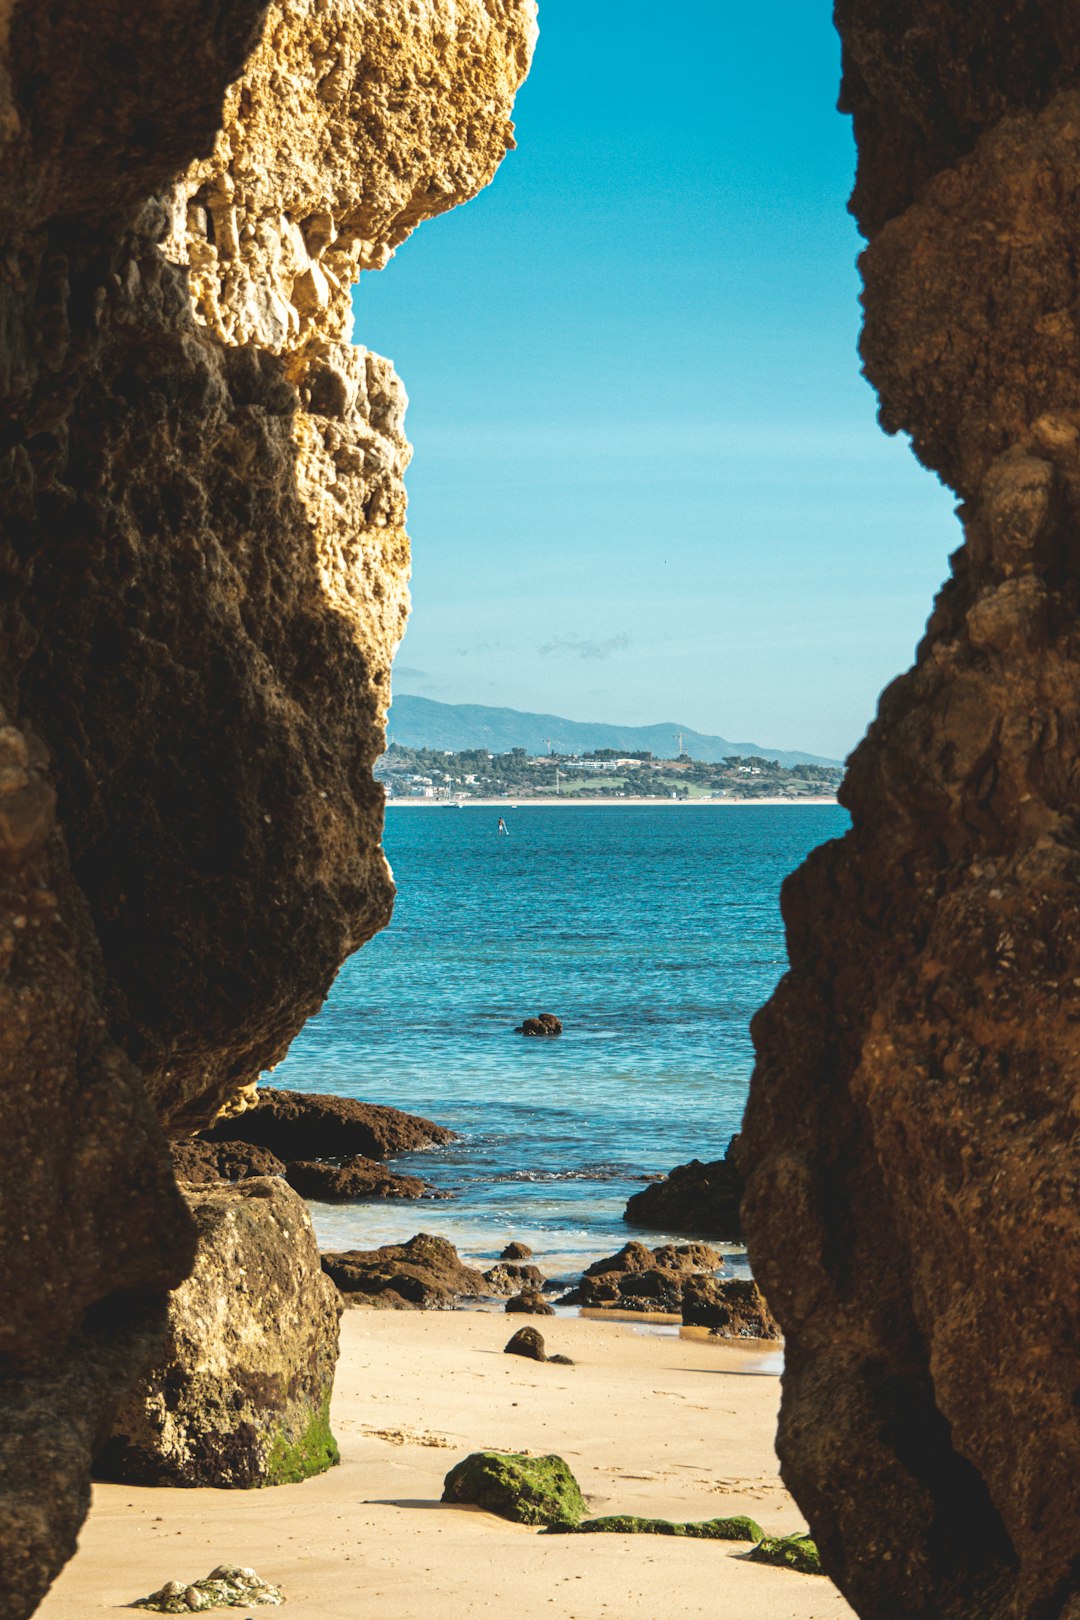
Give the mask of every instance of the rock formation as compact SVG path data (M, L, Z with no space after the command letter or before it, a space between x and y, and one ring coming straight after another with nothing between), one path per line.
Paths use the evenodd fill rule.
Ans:
M150 1374L139 1382L116 1416L112 1435L96 1461L97 1476L140 1485L243 1487L292 1483L325 1470L339 1460L328 1420L337 1352L341 1298L321 1268L314 1232L303 1200L279 1178L244 1180L234 1187L189 1188L188 1198L198 1231L198 1254L192 1275L169 1297L167 1338Z
M1076 795L1080 753L1080 327L1075 268L1080 247L1080 13L1050 0L969 7L952 0L838 0L844 47L844 105L853 113L860 156L854 207L866 235L864 357L888 430L910 432L918 456L959 494L964 536L911 671L886 691L870 733L854 755L840 797L853 816L849 834L815 853L782 892L791 969L753 1027L758 1059L745 1126L743 1217L753 1268L786 1335L786 1371L779 1443L784 1476L809 1519L826 1567L861 1615L919 1620L1073 1620L1080 1611L1080 1533L1073 1486L1080 1470L1080 1237L1077 1078L1080 1049L1080 862Z
M734 1243L742 1242L742 1233L739 1209L743 1188L743 1178L737 1162L739 1139L737 1135L729 1145L724 1158L706 1163L696 1159L673 1168L665 1178L651 1183L629 1199L623 1216L628 1223L657 1230L694 1234Z
M286 1162L307 1159L340 1159L357 1155L378 1159L445 1144L455 1139L453 1132L427 1119L393 1108L326 1093L304 1093L269 1087L259 1088L253 1106L238 1115L225 1118L204 1134L203 1139L213 1142L245 1142L268 1150Z
M371 1251L354 1250L322 1254L323 1268L342 1293L347 1304L358 1307L388 1309L452 1309L463 1299L478 1299L492 1293L482 1272L463 1263L453 1245L441 1237L420 1233L403 1244L390 1244Z
M349 345L348 286L359 268L378 266L417 223L464 200L488 181L511 140L510 103L527 66L535 27L533 0L232 0L225 5L9 0L0 32L0 396L0 1128L6 1148L0 1223L4 1307L0 1354L0 1618L25 1616L69 1553L88 1498L88 1459L163 1321L163 1295L192 1265L194 1230L175 1187L162 1130L183 1135L235 1106L321 1002L340 962L387 920L393 887L379 846L382 801L369 769L382 746L389 662L406 614L403 391L388 362Z

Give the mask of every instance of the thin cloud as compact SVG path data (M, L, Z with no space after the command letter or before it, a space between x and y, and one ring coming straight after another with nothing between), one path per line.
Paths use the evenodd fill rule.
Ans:
M399 664L393 664L393 674L396 681L401 679L425 683L430 681L429 672L416 668Z
M540 655L547 657L576 657L586 660L603 660L630 647L632 641L628 635L621 633L604 640L582 638L575 636L555 637L537 649Z

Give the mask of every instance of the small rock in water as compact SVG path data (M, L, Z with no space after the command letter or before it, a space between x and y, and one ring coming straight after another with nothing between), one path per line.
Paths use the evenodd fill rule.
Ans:
M533 1037L555 1037L561 1035L563 1031L562 1021L553 1015L546 1013L542 1013L536 1017L525 1019L522 1024L516 1028L515 1033Z
M217 1608L265 1605L279 1606L285 1601L283 1591L258 1577L253 1569L239 1566L219 1565L206 1577L189 1585L179 1581L169 1581L158 1591L132 1603L133 1607L171 1614L194 1613Z
M534 1290L524 1290L506 1301L505 1310L509 1313L518 1313L538 1315L555 1315L554 1309L540 1293Z
M533 1327L526 1326L516 1332L504 1348L504 1353L518 1355L542 1362L548 1360L545 1349L545 1342L541 1333Z
M532 1259L533 1250L526 1244L515 1240L508 1243L500 1255L501 1261L522 1261Z

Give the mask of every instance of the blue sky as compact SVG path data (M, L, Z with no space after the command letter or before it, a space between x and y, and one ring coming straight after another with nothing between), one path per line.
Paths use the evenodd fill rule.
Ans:
M476 201L417 230L383 272L363 276L356 296L356 340L394 359L411 398L407 427L416 451L408 479L414 563L412 622L395 667L395 689L450 701L494 704L622 723L677 722L733 738L842 756L862 735L883 685L908 664L958 535L950 493L876 426L874 395L858 373L858 235L845 209L855 160L848 121L835 112L840 57L828 0L778 0L768 8L686 0L661 28L647 0L542 0L537 60L515 108L519 147Z

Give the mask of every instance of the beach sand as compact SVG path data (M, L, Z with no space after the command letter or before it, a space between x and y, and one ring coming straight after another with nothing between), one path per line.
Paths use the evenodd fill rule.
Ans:
M247 1493L98 1486L78 1551L39 1610L42 1620L82 1620L114 1610L174 1579L194 1580L222 1562L245 1564L284 1588L291 1620L459 1620L502 1615L524 1620L756 1620L840 1620L853 1614L829 1581L747 1562L745 1545L638 1535L546 1536L473 1509L438 1505L444 1476L451 1465L475 1449L558 1451L574 1470L596 1514L619 1511L688 1520L748 1513L774 1534L806 1528L779 1480L772 1442L780 1387L774 1364L753 1349L641 1332L628 1325L581 1319L536 1319L551 1352L575 1358L571 1368L501 1354L510 1334L528 1318L476 1312L403 1313L347 1310L333 1412L343 1465L302 1485Z

